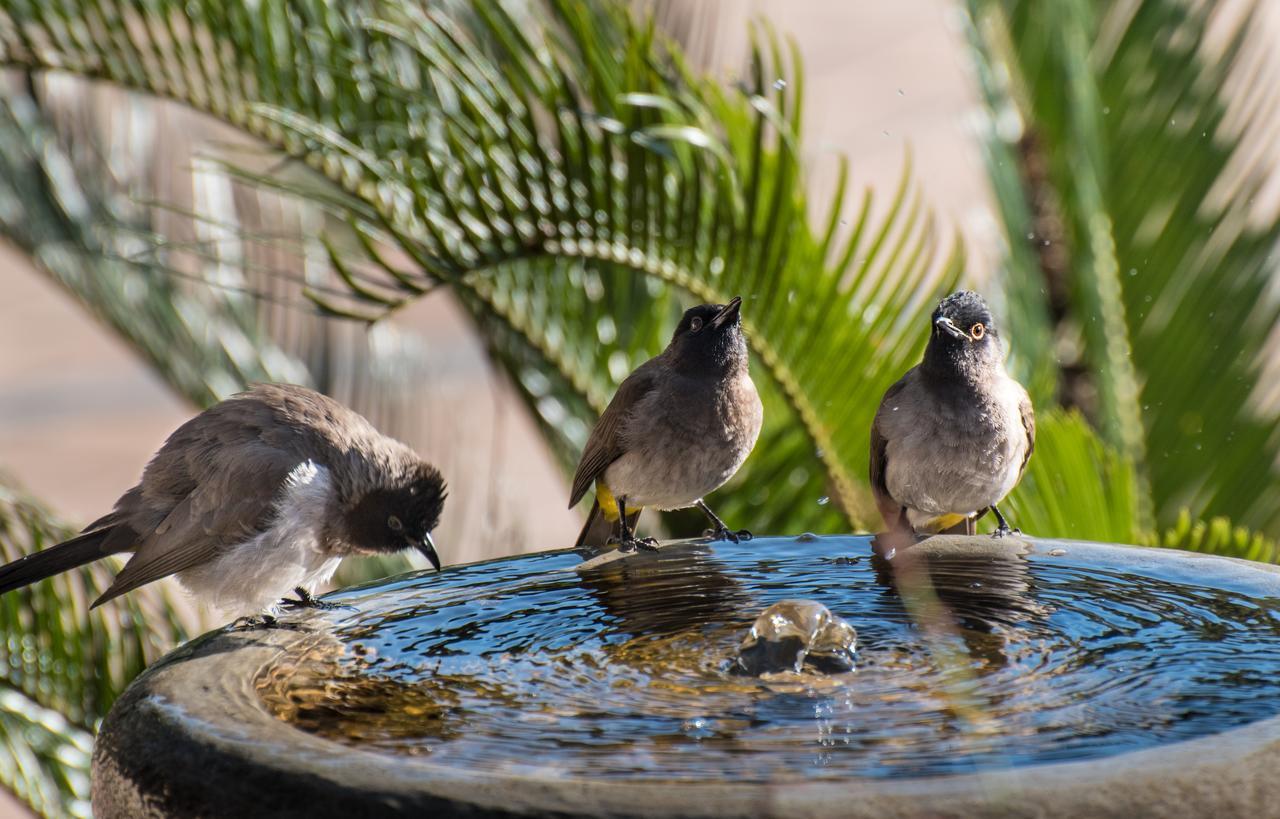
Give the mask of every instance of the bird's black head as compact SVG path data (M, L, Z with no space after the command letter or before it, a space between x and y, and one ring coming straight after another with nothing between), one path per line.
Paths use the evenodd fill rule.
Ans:
M953 378L977 379L992 366L999 366L1002 359L999 336L989 309L980 295L972 291L959 291L942 300L931 317L931 333L924 357L924 366L935 375Z
M350 542L365 553L394 553L411 548L419 550L439 571L440 562L430 535L439 522L446 495L445 483L440 473L427 463L419 462L398 481L367 491L347 516Z
M695 306L686 311L675 331L665 354L675 369L685 372L698 373L702 372L723 373L747 363L747 348L740 317L741 297L735 297L726 304L707 304Z

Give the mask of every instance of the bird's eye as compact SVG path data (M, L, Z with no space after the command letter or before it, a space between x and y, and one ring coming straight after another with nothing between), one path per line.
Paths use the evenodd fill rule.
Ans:
M703 320L699 317L693 317L691 320L691 332L696 333L702 329L703 325Z
M970 329L970 335L975 340L981 340L985 334L985 326L981 323L975 323Z
M390 529L395 532L400 532L403 528L403 523L396 515L390 515L387 520L387 524Z

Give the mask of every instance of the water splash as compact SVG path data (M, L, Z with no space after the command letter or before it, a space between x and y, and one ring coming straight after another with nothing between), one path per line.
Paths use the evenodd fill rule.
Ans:
M788 599L771 605L760 614L744 639L732 664L731 670L753 676L785 672L802 673L806 668L823 673L849 672L855 668L856 630L847 622L816 601Z

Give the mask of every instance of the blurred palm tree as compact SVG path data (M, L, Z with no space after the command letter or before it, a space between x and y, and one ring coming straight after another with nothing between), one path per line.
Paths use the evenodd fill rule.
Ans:
M223 175L288 200L309 215L309 247L263 268L223 247L279 246L280 239L209 213L185 214L219 240L165 241L167 209L124 198L21 87L0 100L0 229L137 346L184 393L205 404L249 379L282 378L325 386L351 344L382 365L344 397L367 411L431 353L420 346L373 344L361 333L328 334L335 318L371 322L444 285L466 309L494 358L510 372L567 467L617 382L657 348L688 300L722 301L741 293L768 422L755 454L725 494L727 513L764 532L874 527L865 474L867 431L881 393L920 356L927 312L962 279L963 248L939 234L909 173L873 217L871 193L847 206L844 166L832 204L810 202L798 153L804 84L798 56L766 30L757 33L747 69L731 88L704 76L650 20L617 3L463 1L427 8L407 0L176 3L171 0L66 0L52 5L0 0L0 59L29 73L53 69L182 102L246 131L284 161L229 153L216 161ZM1262 356L1280 315L1266 288L1279 221L1260 219L1244 203L1260 174L1246 147L1259 125L1226 127L1228 88L1241 74L1248 17L1229 22L1218 53L1201 46L1212 17L1202 6L1171 0L1127 4L970 0L972 42L990 114L990 168L1009 256L993 293L1017 341L1014 365L1042 409L1037 456L1012 501L1020 526L1038 535L1156 543L1271 559L1280 519L1273 506L1278 418L1259 390ZM70 811L82 794L56 774L46 787ZM13 617L0 623L10 647L33 632ZM25 795L17 766L0 764L0 781ZM110 696L74 706L98 716ZM671 531L691 532L692 521L669 517ZM98 658L73 668L91 679ZM396 413L377 421L395 432Z

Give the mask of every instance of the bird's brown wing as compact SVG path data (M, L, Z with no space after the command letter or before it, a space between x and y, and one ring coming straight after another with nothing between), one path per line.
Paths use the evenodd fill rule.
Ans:
M887 440L884 436L881 424L881 417L886 405L897 397L907 383L906 375L887 390L877 411L870 433L870 453L869 480L877 506L886 525L891 528L897 525L902 515L901 505L890 496L887 486Z
M302 461L296 454L275 449L254 441L216 447L193 453L192 458L203 466L193 489L179 501L155 525L139 527L134 555L114 580L112 585L93 605L98 605L157 579L191 568L212 559L225 549L251 539L268 528L276 516L276 505L290 473ZM141 519L144 515L134 515L133 520Z
M1034 449L1035 443L1036 427L1033 407L1029 397L1024 391L1020 406L1020 414L1023 427L1027 437L1028 446L1019 473L1019 480L1025 470Z
M573 480L569 508L573 508L587 492L593 482L598 479L611 464L626 452L622 434L626 420L638 401L654 388L655 358L638 368L622 382L610 403L598 421L589 437Z

